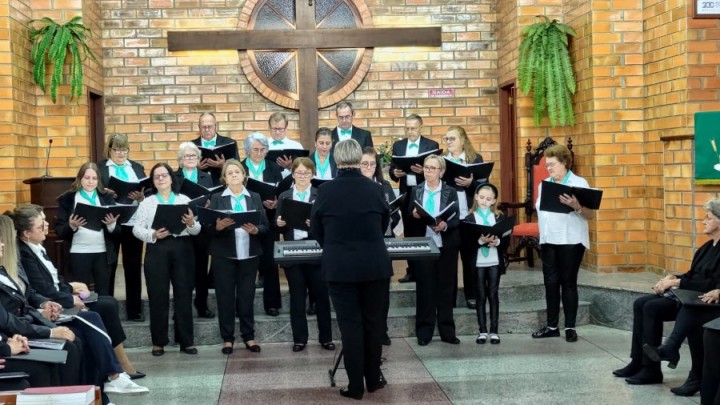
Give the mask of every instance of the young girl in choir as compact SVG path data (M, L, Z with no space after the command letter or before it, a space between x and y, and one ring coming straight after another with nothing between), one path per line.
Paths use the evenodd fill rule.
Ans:
M481 235L477 242L479 246L475 251L475 263L478 281L476 290L477 300L476 313L480 332L476 340L476 344L485 344L488 339L488 331L485 308L485 302L489 301L490 317L489 339L492 344L500 344L498 332L499 302L498 292L500 277L504 272L504 263L500 247L504 241L493 235ZM504 215L497 210L498 189L490 183L485 183L478 186L476 190L470 214L466 217L466 221L482 225L491 226L504 219Z

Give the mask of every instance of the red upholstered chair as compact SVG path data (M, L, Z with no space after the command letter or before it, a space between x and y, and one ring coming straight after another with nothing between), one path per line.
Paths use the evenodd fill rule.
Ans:
M507 216L516 216L517 225L513 229L513 235L512 240L505 254L505 265L508 266L512 262L522 262L527 261L529 267L534 267L534 253L541 257L539 241L539 233L535 205L538 195L538 188L540 183L549 176L545 163L544 151L550 146L557 144L551 137L547 137L533 151L531 140L527 142L525 158L525 166L527 178L526 194L523 202L502 202L498 208ZM572 140L568 137L568 147L572 153ZM524 219L519 215L524 212Z

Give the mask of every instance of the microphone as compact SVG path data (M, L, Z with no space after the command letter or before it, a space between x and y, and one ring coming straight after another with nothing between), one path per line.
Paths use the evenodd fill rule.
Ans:
M49 139L49 144L47 149L46 160L45 174L44 174L43 178L46 178L50 177L49 174L49 160L52 144L53 140L51 139Z

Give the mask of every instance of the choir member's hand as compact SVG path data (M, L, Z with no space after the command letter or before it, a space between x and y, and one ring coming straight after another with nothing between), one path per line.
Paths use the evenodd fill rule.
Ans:
M439 233L446 230L447 228L447 224L445 221L441 221L437 223L437 225L432 228L434 232Z
M423 166L419 164L413 164L415 165L411 166L411 171L417 174L422 174L423 172Z
M281 216L278 216L277 220L276 221L276 225L281 228L285 227L287 225L286 221L283 220Z
M275 209L277 204L277 200L275 199L273 200L264 200L263 202L263 206L267 209Z
M70 216L69 221L68 220L70 226L73 231L77 231L78 229L79 228L87 224L87 221L82 217L74 214Z
M417 219L421 218L421 217L415 208L414 210L413 208L412 216Z
M292 161L291 156L287 156L283 155L284 156L281 156L276 159L276 163L285 169L291 169L292 165Z
M222 155L215 155L216 160L208 159L207 162L210 167L217 168L222 168L225 162L225 160L224 155L220 154Z
M144 200L144 193L145 189L144 188L140 191L133 191L129 193L127 197L132 200L140 202Z
M259 233L259 229L254 224L250 223L247 223L242 225L242 229L246 231L247 233L252 235L256 235Z
M63 339L69 341L74 341L75 339L75 335L69 328L61 326L60 327L52 328L51 330L50 337L53 338L58 338Z
M217 231L221 231L235 224L235 221L228 217L229 218L217 219L216 222L216 229Z
M208 199L205 204L204 207L205 208L209 208L211 203L210 199Z
M496 241L496 237L493 235L481 235L480 240L482 243L483 244L490 246L494 246Z
M153 237L157 240L161 240L170 236L170 232L165 228L164 227L160 229L155 231L154 230Z
M79 282L72 282L68 284L73 288L72 294L80 294L83 292L85 292L89 294L89 289L85 283Z
M720 301L720 289L716 289L708 292L698 297L705 303L719 303Z
M406 174L403 170L395 168L393 171L394 176L398 178L400 178L406 176Z
M193 228L195 224L195 220L194 215L191 209L189 207L186 215L185 213L182 217L182 223L186 225L187 228Z
M576 211L580 209L581 209L581 205L578 201L576 197L574 195L562 194L559 197L560 202L570 207L574 210Z
M24 353L29 352L30 349L28 343L28 339L21 335L15 335L9 338L7 342L11 349L11 354L16 355L20 353Z
M105 188L106 192L110 194L111 195L113 199L117 199L118 197L117 193L113 190L109 188Z
M203 158L198 165L198 168L203 171L206 170L210 167L211 167L209 163L207 158Z
M119 214L115 215L114 215L110 213L105 216L104 220L100 221L104 224L108 226L116 222L119 217Z
M307 219L306 222L306 224L309 228L310 226L310 219Z
M455 181L456 185L463 187L467 187L471 185L473 181L473 178L472 173L470 177L463 177L459 176L455 178Z

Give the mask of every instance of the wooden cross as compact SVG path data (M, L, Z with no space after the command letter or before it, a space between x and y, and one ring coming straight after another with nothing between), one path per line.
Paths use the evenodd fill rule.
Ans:
M306 148L314 143L314 134L318 127L317 59L316 55L317 49L348 48L361 48L415 46L426 46L439 47L441 43L441 27L329 29L316 30L315 11L311 0L295 0L296 14L296 30L196 31L185 32L173 31L168 32L168 51L203 50L226 50L230 49L245 50L298 49L299 74L298 78L299 110L299 124L302 142Z

